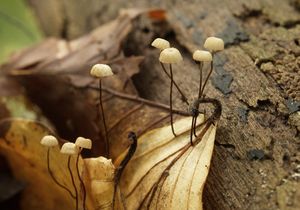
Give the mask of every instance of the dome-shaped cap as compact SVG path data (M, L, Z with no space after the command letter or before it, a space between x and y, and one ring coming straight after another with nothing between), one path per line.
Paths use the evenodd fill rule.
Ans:
M95 77L101 78L103 77L112 76L113 74L112 70L110 66L105 64L95 64L92 68L90 72L91 75Z
M159 59L160 62L163 63L170 64L177 63L183 60L183 59L178 49L174 48L167 48L162 51L161 51Z
M91 149L92 147L92 141L89 139L82 137L78 137L75 142L75 145L79 147L87 149Z
M195 61L204 62L208 62L212 61L212 56L210 52L202 50L196 50L193 54L193 58Z
M163 50L170 47L170 43L166 40L161 38L157 38L151 43L151 47L152 46L161 50Z
M222 39L215 37L208 37L205 42L204 45L205 48L211 51L217 52L215 51L220 51L224 50L224 41Z
M51 135L47 135L43 137L40 142L43 146L49 147L53 147L58 145L58 141L57 138Z
M60 152L64 154L73 155L78 153L78 149L76 145L74 143L68 142L66 143L64 143L61 148Z

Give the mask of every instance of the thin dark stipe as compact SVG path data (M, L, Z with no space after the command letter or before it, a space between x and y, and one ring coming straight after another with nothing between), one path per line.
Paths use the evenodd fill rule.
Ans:
M169 78L170 79L172 80L174 85L180 94L181 96L182 101L186 103L188 106L189 104L187 97L185 95L174 80L173 80L171 76L167 71L163 63L160 62L161 65L163 70L165 73Z
M68 169L70 174L73 187L74 187L75 193L76 206L76 210L78 210L78 193L74 178L71 168L70 163L71 159L71 155L69 155L68 160Z
M211 61L210 70L207 76L203 85L202 91L201 92L201 96L204 92L204 90L207 84L209 77L210 77L213 70L213 60ZM213 56L213 53L212 54Z
M175 137L176 137L176 133L175 132L173 122L174 124L173 120L173 116L172 101L172 97L173 81L173 77L172 64L169 65L170 71L171 80L170 87L170 103L169 101L170 105L170 112L171 126L172 132Z
M76 160L76 168L77 174L81 184L83 191L83 210L86 210L86 189L83 181L80 174L79 169L79 161L80 153L78 153Z
M108 134L107 127L105 119L105 115L102 101L102 86L101 79L99 79L99 93L100 105L102 116L103 123L104 127L105 137L105 145L106 155L109 159L109 143Z
M203 68L203 62L199 62L199 66L197 67L199 67L200 75L199 88L198 95L198 99L201 98L202 94L202 74L203 70L202 72Z
M69 189L58 181L55 177L53 173L50 168L50 148L48 148L47 153L47 166L48 172L50 175L53 181L60 187L68 192L73 199L76 199L75 195L73 195L73 194L70 189Z

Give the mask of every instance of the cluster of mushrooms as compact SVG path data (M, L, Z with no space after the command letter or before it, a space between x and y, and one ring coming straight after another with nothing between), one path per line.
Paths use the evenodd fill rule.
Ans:
M81 137L78 137L75 142L76 143L68 142L64 143L59 151L63 154L68 155L68 168L74 190L74 193L66 186L63 184L56 178L51 170L50 165L50 149L54 147L57 147L59 143L56 137L51 135L47 135L42 138L40 143L44 146L47 147L47 166L48 172L54 182L63 189L67 191L70 195L70 196L76 200L76 210L78 210L79 200L79 191L76 186L75 181L74 175L71 169L71 160L72 156L77 156L76 159L76 169L77 175L83 190L83 209L86 210L86 189L83 181L79 171L79 158L81 153L83 149L91 149L92 147L92 141L89 139Z
M76 160L76 165L77 175L83 188L83 209L86 210L86 190L80 174L78 165L80 154L83 149L92 149L92 141L86 138L80 137L76 139L75 143L69 142L63 144L60 150L61 153L68 155L68 168L74 189L74 193L69 189L57 180L50 168L50 149L59 145L56 137L49 135L42 137L41 144L48 148L47 153L47 163L48 171L51 177L56 184L68 192L72 198L76 199L76 210L78 210L79 200L79 191L76 186L74 176L71 169L70 162L72 156L77 155ZM209 51L201 50L196 50L193 54L193 58L198 65L200 72L200 76L198 96L198 103L194 107L195 113L191 115L193 116L190 136L192 145L193 145L192 136L195 135L196 120L198 115L199 100L205 98L204 89L213 70L213 57L215 53L224 49L224 43L222 39L214 37L210 37L205 40L204 47ZM173 84L181 96L183 102L189 106L190 103L185 95L174 80L172 64L176 64L183 60L182 56L178 49L170 47L170 43L166 40L161 38L157 38L150 44L154 47L160 50L159 61L164 72L170 78L170 115L171 127L173 135L176 136L175 130L173 124L173 109L172 105L173 89ZM106 64L95 64L90 71L91 76L97 78L99 82L99 103L97 107L97 112L100 120L100 109L101 111L102 120L98 123L103 123L106 149L107 153L106 156L109 157L109 142L107 128L102 100L102 79L113 75L114 74L110 66ZM202 70L205 62L210 62L210 69L204 81L203 79L203 74ZM136 135L130 134L131 138L135 140L135 148L136 146ZM129 161L135 150L134 146L133 151L127 161ZM169 70L168 72L165 65L169 65ZM120 177L121 173L115 173ZM126 163L124 163L125 168Z
M209 51L203 50L198 50L194 51L193 56L194 61L199 65L200 75L199 88L198 95L197 104L193 109L194 110L192 122L190 140L191 144L193 144L192 137L192 133L193 131L196 138L195 130L197 115L198 117L199 100L205 97L203 93L209 78L213 70L213 57L216 52L224 50L224 42L222 39L215 37L208 37L205 42L204 47ZM173 77L173 73L172 64L180 63L183 59L179 50L173 47L170 47L170 43L166 40L161 38L158 38L153 41L151 45L156 48L160 50L159 62L160 62L162 68L165 73L170 79L171 83L170 84L170 97L169 101L170 107L170 115L171 127L173 135L176 136L173 124L172 90L174 85L178 91L181 96L183 101L189 106L189 102L183 92L175 82ZM211 62L210 71L203 82L203 68L204 62ZM169 72L168 72L164 64L169 65Z

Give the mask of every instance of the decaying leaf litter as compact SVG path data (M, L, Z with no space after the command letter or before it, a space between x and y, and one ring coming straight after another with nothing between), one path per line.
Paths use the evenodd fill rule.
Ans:
M20 84L24 85L29 97L34 103L38 104L63 138L72 139L79 135L88 137L94 140L93 152L87 155L95 156L104 155L103 128L98 129L98 122L95 106L99 102L97 96L97 83L87 74L92 64L100 62L110 64L117 75L104 82L104 102L110 139L110 154L114 164L103 157L85 159L80 166L88 191L88 209L112 208L114 178L115 169L130 145L126 137L129 131L135 130L139 138L137 150L133 158L126 167L115 197L115 208L141 209L145 208L162 209L202 209L201 197L204 183L207 175L214 142L215 131L216 127L212 123L206 124L197 129L198 135L204 137L195 141L195 147L189 144L191 117L178 118L173 124L179 134L175 137L172 133L168 122L160 123L169 117L168 106L151 102L134 96L136 91L130 77L138 72L142 57L125 57L121 48L121 43L132 29L131 21L138 16L149 14L148 12L130 10L128 15L125 11L114 21L95 30L91 34L73 41L56 40L50 39L35 47L12 57L11 61L2 67L6 74L15 77ZM40 156L45 157L45 150L38 143L45 134L54 132L35 122L24 120L11 120L2 120L2 127L5 128L1 135L3 139L1 149L9 159L10 165L16 166L24 161L30 164L25 172L20 174L15 168L14 172L19 174L20 178L26 180L33 175L33 170L28 170L31 166L35 171L42 172L40 186L43 182L52 183L45 170L45 161L40 160ZM68 198L64 209L74 209L72 199L53 193L46 192L41 188L32 188L33 192L41 197L40 204L49 203L49 209L57 204L56 199L63 201ZM57 156L58 160L54 160L53 165L62 169L53 169L54 172L61 171L66 172L66 157ZM30 204L30 195L27 201L23 199L24 209L37 209L41 207L37 204ZM36 57L41 49L47 49L50 45L52 49ZM196 125L203 123L205 118L201 114ZM64 182L68 183L67 177L59 174ZM123 33L112 34L117 29ZM52 185L54 191L58 190L56 185ZM177 200L187 191L184 198ZM30 148L28 141L35 146ZM41 94L41 90L45 90L45 94ZM26 138L26 146L23 145Z

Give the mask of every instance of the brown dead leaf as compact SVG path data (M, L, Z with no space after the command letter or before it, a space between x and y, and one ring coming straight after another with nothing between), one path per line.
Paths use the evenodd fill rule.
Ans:
M48 173L47 169L46 158L47 149L40 144L40 141L43 136L49 134L49 130L40 124L32 121L22 120L5 120L0 123L1 132L0 133L0 153L6 158L15 177L19 180L27 183L26 187L22 194L21 208L25 210L38 210L43 209L47 210L56 209L59 207L59 209L71 210L75 209L75 201L62 189L55 184ZM55 177L67 186L73 191L73 189L67 167L67 156L60 153L58 147L57 147L50 150L50 163L51 169L54 173ZM75 173L75 158L72 158L71 168ZM93 202L89 199L87 203L90 209L93 209ZM79 186L79 179L75 176L77 186ZM80 158L80 170L82 170L82 161Z
M202 191L207 176L214 144L215 126L203 126L198 130L198 134L204 133L203 137L194 147L189 144L189 132L191 117L176 121L175 127L179 135L174 138L170 126L161 127L150 131L141 136L138 142L138 148L134 156L127 166L121 179L120 188L121 195L117 193L115 208L121 210L125 206L129 209L142 209L150 207L150 209L202 209ZM46 149L40 145L40 139L49 132L45 127L32 121L18 120L7 120L1 122L0 153L6 157L17 179L29 183L23 194L22 209L54 209L59 206L66 210L74 208L75 201L64 191L52 182L47 170L46 157ZM85 159L84 164L80 158L80 171L84 170L83 174L88 194L88 209L112 209L112 205L114 193L114 181L115 167L111 161L103 157ZM51 168L58 180L62 181L69 188L73 190L67 169L67 156L59 154L59 148L55 148L51 153ZM72 169L75 174L75 162L73 157ZM78 178L76 178L76 184L80 187ZM198 123L204 122L202 116ZM117 167L119 161L114 162ZM39 200L31 199L34 197Z
M214 145L216 126L207 127L206 125L198 129L198 134L204 132L204 136L198 144L193 147L189 143L189 135L191 120L189 117L176 121L175 126L178 136L174 138L170 126L155 129L148 132L139 139L136 153L127 166L121 179L120 187L127 209L202 209L202 192L209 168ZM203 122L203 116L199 118L199 123ZM117 209L121 209L120 205Z

